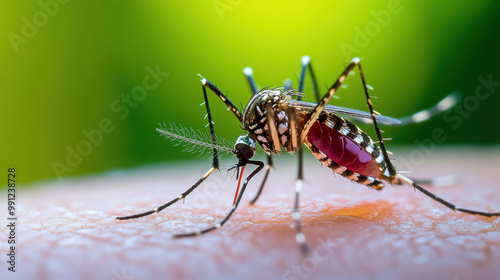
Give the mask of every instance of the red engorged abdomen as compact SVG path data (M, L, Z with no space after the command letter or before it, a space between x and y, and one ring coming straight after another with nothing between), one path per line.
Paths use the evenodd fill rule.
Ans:
M311 128L307 136L309 142L317 148L332 160L350 170L366 176L377 177L380 172L378 163L375 160L368 152L348 137L343 135L338 131L329 127L324 124L316 121Z

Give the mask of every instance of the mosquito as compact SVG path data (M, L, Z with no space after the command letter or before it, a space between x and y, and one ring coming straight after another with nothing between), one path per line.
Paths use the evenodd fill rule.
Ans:
M283 149L289 153L298 153L298 165L293 212L296 233L295 237L303 254L307 255L309 251L300 223L299 200L303 179L303 163L302 148L304 144L321 163L343 177L376 190L382 190L386 183L397 185L405 183L452 210L489 217L500 216L500 213L483 212L461 208L433 194L419 185L419 181L409 179L396 170L391 161L378 125L400 125L421 122L454 106L458 101L458 95L454 93L450 94L433 107L399 119L380 115L373 108L369 93L369 87L365 81L359 58L353 58L346 68L320 100L319 92L310 57L305 55L302 59L298 90L293 90L289 79L283 88L266 88L258 90L251 68L247 67L243 71L248 81L253 95L242 113L213 83L202 77L201 82L210 131L211 142L191 138L184 133L175 133L176 129L156 129L163 135L184 142L212 149L212 166L196 183L176 198L152 210L138 214L115 218L121 220L135 219L157 213L184 198L197 188L203 181L219 168L219 152L228 152L234 154L238 161L233 168L237 170L239 178L231 210L223 219L214 225L205 229L188 233L174 234L175 238L201 235L222 227L236 210L250 180L265 168L264 176L257 193L250 203L254 205L261 194L273 164L272 155L279 155ZM207 94L207 88L219 98L239 121L246 134L239 136L232 148L219 145L215 132ZM361 80L369 112L334 106L328 104L348 76L357 67ZM305 102L301 100L305 82L306 72L310 74L317 103ZM374 141L353 122L372 123L378 140ZM267 155L267 164L261 161L252 160L256 149L257 142ZM246 165L256 166L254 170L241 182Z

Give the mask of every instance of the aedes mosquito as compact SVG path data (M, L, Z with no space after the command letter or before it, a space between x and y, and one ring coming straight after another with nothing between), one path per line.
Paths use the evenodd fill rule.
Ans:
M376 190L381 190L385 183L400 185L406 183L452 210L489 217L500 216L500 213L490 213L460 208L438 197L422 187L417 182L406 177L396 170L391 161L378 125L397 125L421 122L455 105L458 99L457 95L452 93L434 106L428 109L406 117L397 119L381 115L373 109L369 93L369 86L366 84L359 58L354 58L324 96L320 99L315 75L308 56L303 56L298 90L291 89L291 83L288 79L283 88L264 88L258 92L251 68L247 67L244 71L253 95L243 113L212 83L205 78L201 80L211 137L211 143L190 138L171 131L156 129L167 137L212 149L212 167L191 187L175 199L153 210L138 214L115 218L119 220L133 219L157 213L189 195L196 188L219 167L219 151L230 152L236 156L238 162L233 168L237 168L239 179L232 208L225 218L213 226L200 231L173 235L176 237L186 237L200 235L221 227L231 216L237 208L249 181L264 168L264 162L251 160L255 153L255 143L259 143L267 155L267 164L264 177L256 196L250 203L255 203L260 195L273 165L271 154L279 155L283 147L289 153L298 152L299 157L293 214L296 232L296 239L303 253L308 254L306 239L301 229L299 207L299 196L302 188L303 172L302 148L304 144L320 162L338 174L354 182L362 184ZM225 103L228 108L238 119L247 134L238 137L233 148L219 145L215 133L206 88L210 90ZM367 112L327 105L349 74L357 65L369 111ZM310 74L316 98L318 103L301 102L306 73ZM370 137L352 122L337 115L342 114L354 121L373 124L378 141L374 142ZM241 185L244 169L248 164L257 166Z

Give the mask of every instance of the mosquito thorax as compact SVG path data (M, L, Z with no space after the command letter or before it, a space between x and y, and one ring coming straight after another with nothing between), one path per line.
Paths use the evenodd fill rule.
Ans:
M241 135L243 136L239 136L235 143L234 148L236 152L237 156L241 156L243 158L247 160L251 159L254 156L256 147L255 146L255 141L247 135Z
M287 113L287 108L292 100L292 95L296 94L294 90L266 89L257 93L253 96L244 112L243 116L242 125L243 129L247 130L249 136L256 140L267 154L281 154L281 146L283 146L287 152L295 152L296 150L292 145L290 134L290 130L289 119ZM275 123L276 131L269 131L274 128L268 126L268 118L273 118Z
M278 89L267 89L259 92L254 95L249 102L244 112L243 117L243 129L247 130L252 129L260 122L264 120L266 108L265 109L266 103L272 103L273 109L279 106L283 103L288 103L291 99L291 95L292 91L282 91Z

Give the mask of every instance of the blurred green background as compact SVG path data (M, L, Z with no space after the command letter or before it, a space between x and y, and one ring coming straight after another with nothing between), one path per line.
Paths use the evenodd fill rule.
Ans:
M385 129L384 136L394 138L390 145L414 145L416 140L429 139L434 128L443 128L447 137L445 144L497 145L500 141L500 131L498 127L499 85L482 86L481 77L500 82L499 27L500 2L496 1L252 1L238 0L192 1L94 1L43 0L39 1L4 1L0 13L0 93L2 98L0 147L3 170L15 166L21 183L73 176L167 161L185 160L196 156L185 153L160 137L155 130L159 123L173 123L204 130L205 124L199 73L211 80L238 105L244 106L251 96L242 72L245 65L253 68L259 86L280 86L285 78L291 77L296 87L301 56L311 56L322 93L328 89L354 55L361 57L367 83L374 87L375 109L386 115L400 117L431 106L452 91L462 92L461 110L437 117L424 124ZM236 120L213 95L211 101L218 135L233 141L242 131ZM348 89L342 89L332 104L366 110L360 86L359 74L347 79ZM150 68L169 73L150 80ZM312 93L309 80L305 92ZM144 90L144 78L149 89Z

